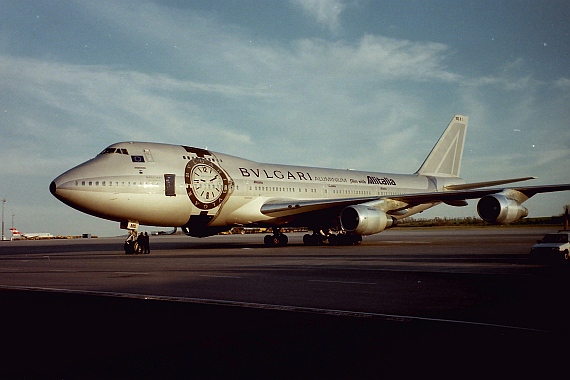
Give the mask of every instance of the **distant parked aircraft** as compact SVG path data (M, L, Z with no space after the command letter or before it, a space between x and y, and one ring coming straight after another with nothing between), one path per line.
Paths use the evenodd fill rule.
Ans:
M15 228L9 228L12 233L12 234L11 240L30 240L49 239L55 237L50 233L26 233L20 232Z

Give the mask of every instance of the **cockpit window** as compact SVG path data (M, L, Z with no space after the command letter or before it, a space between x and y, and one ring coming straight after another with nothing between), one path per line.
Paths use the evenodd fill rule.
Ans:
M128 153L127 149L121 148L113 148L109 147L105 149L99 154L116 154L114 153L128 155Z

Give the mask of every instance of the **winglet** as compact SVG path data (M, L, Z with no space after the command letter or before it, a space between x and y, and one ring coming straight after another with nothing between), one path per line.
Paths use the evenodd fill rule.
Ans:
M447 177L459 177L468 120L468 116L459 115L455 115L444 132L422 165L415 174Z

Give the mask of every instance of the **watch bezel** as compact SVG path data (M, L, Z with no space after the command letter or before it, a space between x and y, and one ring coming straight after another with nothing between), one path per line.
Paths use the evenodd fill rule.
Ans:
M229 181L227 176L221 168L206 158L196 157L191 160L186 164L185 173L185 180L187 193L193 205L203 210L209 210L218 207L225 199L229 190ZM218 197L210 202L204 202L196 196L191 178L193 170L198 166L209 166L219 174L223 183L222 191Z

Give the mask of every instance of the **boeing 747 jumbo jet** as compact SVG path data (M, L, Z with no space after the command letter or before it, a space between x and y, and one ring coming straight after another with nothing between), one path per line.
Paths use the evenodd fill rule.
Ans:
M200 237L210 236L237 226L272 228L273 234L265 237L265 244L271 246L286 245L289 239L280 231L284 227L306 227L314 233L303 236L305 245L318 245L325 243L346 245L359 243L364 235L376 234L396 225L398 219L408 217L442 203L454 206L466 206L468 199L480 198L477 205L478 215L488 223L507 224L527 216L529 211L521 204L537 193L570 190L570 184L541 186L497 187L509 183L533 179L528 177L467 184L459 176L468 120L467 116L455 115L420 168L414 174L394 174L259 163L236 157L189 146L139 142L124 142L111 145L94 158L60 175L50 185L51 194L66 204L88 214L121 223L121 227L136 231L140 225L179 227L189 236Z

